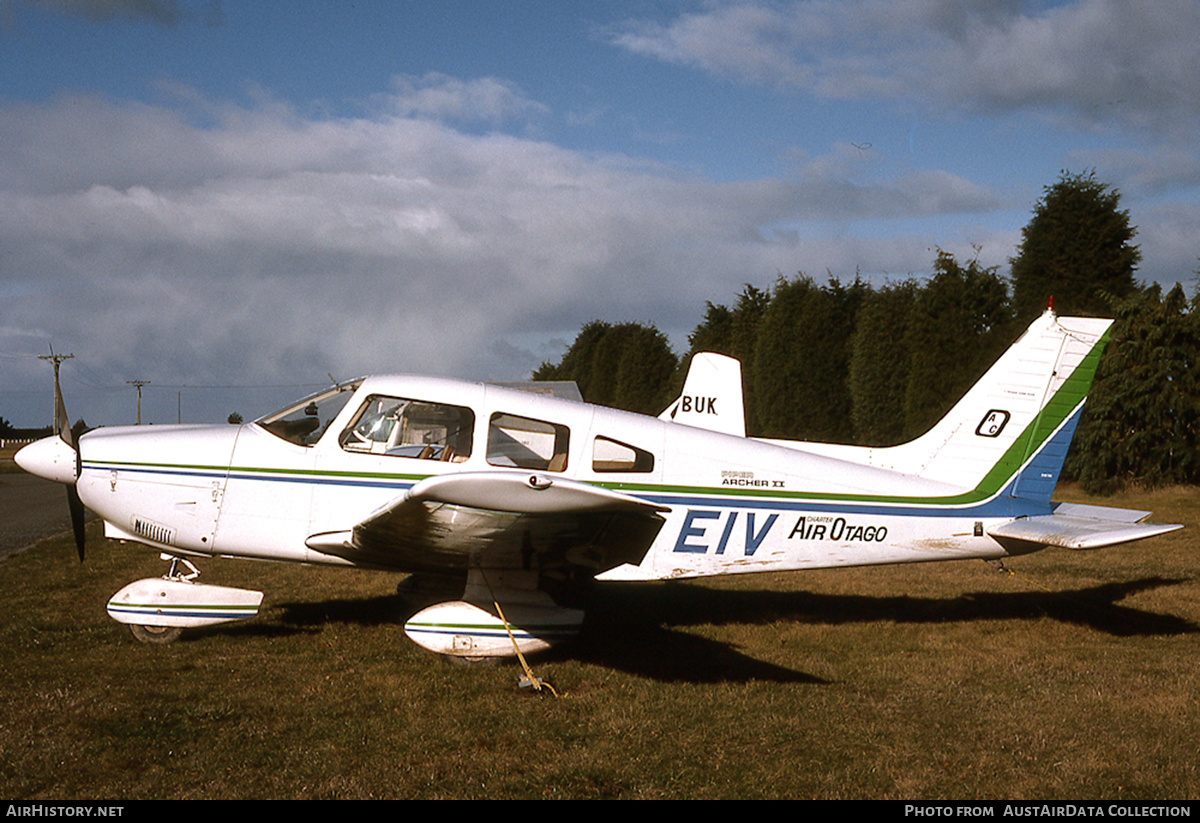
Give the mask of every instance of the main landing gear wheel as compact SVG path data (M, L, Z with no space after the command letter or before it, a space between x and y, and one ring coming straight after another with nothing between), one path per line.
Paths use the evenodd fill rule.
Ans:
M181 636L182 627L152 626L130 624L129 628L134 637L140 642L157 645L163 645L175 642Z

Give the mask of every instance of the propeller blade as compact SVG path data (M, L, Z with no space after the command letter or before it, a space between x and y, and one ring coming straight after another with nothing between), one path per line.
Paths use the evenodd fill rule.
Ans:
M57 433L63 441L73 448L75 448L75 444L73 438L69 418L66 412L58 376L56 371L55 377L54 392L55 422L58 430Z
M71 522L78 556L81 563L84 561L85 551L85 507L78 493L75 485L68 485L66 489Z
M74 477L77 482L81 473L81 456L79 445L74 442L70 421L66 411L57 369L55 371L54 393L55 419L60 439L74 451ZM78 556L82 564L85 554L85 507L74 484L69 484L67 488L68 507Z

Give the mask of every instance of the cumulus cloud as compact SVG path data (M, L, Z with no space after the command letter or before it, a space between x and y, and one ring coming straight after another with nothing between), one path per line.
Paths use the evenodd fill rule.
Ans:
M1124 0L1072 0L1060 3L995 2L991 0L923 0L906 4L875 0L802 0L787 4L749 2L715 5L680 15L668 23L631 21L610 36L614 44L647 57L686 65L739 81L845 99L894 99L943 108L966 106L978 111L1032 109L1057 112L1083 123L1113 123L1194 137L1200 109L1200 52L1194 46L1194 32L1200 29L1200 4L1187 0L1135 3Z
M916 218L994 208L995 195L961 178L931 169L890 180L848 179L817 162L799 163L793 178L715 183L615 157L581 154L544 141L502 133L470 134L426 116L400 116L390 108L364 118L310 119L270 100L251 107L205 103L202 118L190 103L155 106L65 96L45 105L10 104L0 114L0 327L44 330L47 340L22 342L23 347L74 346L99 373L187 383L289 382L387 369L516 380L547 356L535 339L569 338L588 319L638 320L681 334L695 326L706 300L731 299L747 280L764 284L799 270L846 275L885 256L864 251L862 239L817 240L796 228L805 221ZM886 271L921 270L933 259L926 243L893 244Z

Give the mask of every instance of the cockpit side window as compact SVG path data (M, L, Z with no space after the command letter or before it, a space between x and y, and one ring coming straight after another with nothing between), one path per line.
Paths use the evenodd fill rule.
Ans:
M496 413L491 416L488 434L487 460L490 465L557 472L565 471L567 465L569 442L569 430L566 426L505 413Z
M471 456L475 414L467 407L372 394L339 437L339 443L345 451L461 463Z

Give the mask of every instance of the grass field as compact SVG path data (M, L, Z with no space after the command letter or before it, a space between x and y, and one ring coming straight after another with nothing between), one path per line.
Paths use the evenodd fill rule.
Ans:
M0 630L0 796L12 799L266 798L866 798L923 799L1195 799L1200 796L1200 592L1195 545L1200 531L1200 490L1188 488L1119 496L1100 503L1154 509L1158 521L1187 523L1189 529L1144 543L1089 554L1054 550L1008 561L1009 575L978 561L816 572L602 589L579 643L530 662L560 695L557 699L518 688L519 667L463 668L435 658L404 639L395 575L228 561L201 562L205 581L262 588L264 611L252 622L194 632L172 646L144 647L104 614L104 603L124 583L166 570L151 550L105 542L92 527L88 562L80 567L68 540L51 541L0 563L5 615ZM1067 488L1062 499L1088 500Z

